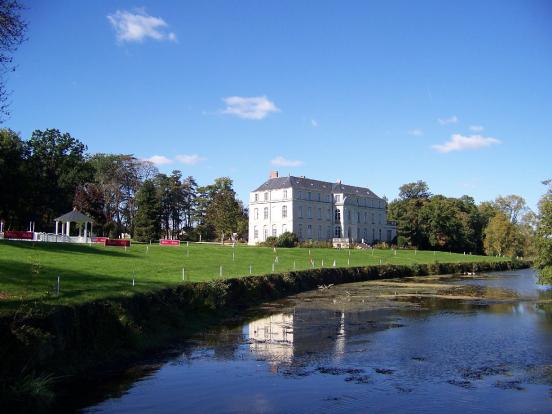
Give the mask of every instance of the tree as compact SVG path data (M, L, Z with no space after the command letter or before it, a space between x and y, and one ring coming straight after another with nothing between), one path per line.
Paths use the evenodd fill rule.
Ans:
M154 183L150 180L146 180L136 195L136 206L137 210L135 219L134 232L134 238L139 241L145 242L153 240L158 240L160 236L160 222L161 208L157 192Z
M113 237L123 232L133 233L134 218L136 213L135 197L142 184L146 180L154 177L158 172L152 163L138 159L132 155L126 154L105 154L99 153L91 157L89 162L94 171L92 182L96 184L104 199L104 214L106 218L105 230Z
M428 199L432 194L430 193L428 184L424 181L420 180L419 181L405 184L399 187L399 198L403 200L410 199Z
M500 211L506 215L512 223L516 224L518 220L523 213L527 211L526 203L523 197L516 195L509 195L507 196L500 196L495 199L494 205L497 210Z
M535 264L538 269L541 280L547 283L552 283L552 180L542 182L549 187L547 193L543 196L539 202L539 219L535 237L537 254Z
M508 216L501 212L499 212L490 220L485 232L484 247L486 253L490 255L507 256L517 256L523 254L523 243L522 236L517 226L511 222Z
M31 196L28 200L32 214L29 218L37 222L39 228L49 227L53 226L53 219L58 215L71 210L75 192L78 186L91 180L93 176L93 170L87 159L87 146L67 133L62 133L56 129L48 129L43 131L35 130L27 144L29 152L28 163Z
M6 88L5 74L10 71L14 70L12 54L14 53L25 39L25 33L27 28L27 24L22 18L21 13L24 7L16 0L0 0L0 123L2 123L9 114L8 107L8 102L9 92Z
M81 185L77 188L73 202L73 206L78 210L89 215L94 221L94 225L95 233L102 236L109 235L109 229L106 227L107 221L105 214L105 202L103 194L96 183L86 183Z
M24 141L20 138L18 134L9 129L0 129L0 219L5 220L7 228L21 224L28 212L28 206L27 202L30 196L29 187L28 173L26 164L28 155L28 150Z

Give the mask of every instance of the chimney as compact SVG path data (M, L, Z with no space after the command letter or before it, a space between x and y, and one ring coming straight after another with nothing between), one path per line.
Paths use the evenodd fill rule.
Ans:
M341 184L343 182L339 179L337 180L336 181L337 184Z
M271 179L278 178L279 176L278 171L271 171L270 174L269 178Z

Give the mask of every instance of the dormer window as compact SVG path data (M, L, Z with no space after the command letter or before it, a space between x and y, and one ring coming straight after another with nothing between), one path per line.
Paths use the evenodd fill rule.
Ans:
M257 202L258 202L259 198L259 197L258 193L255 193L254 196L254 201Z
M264 195L264 201L268 201L269 197L269 193L267 192L265 192Z

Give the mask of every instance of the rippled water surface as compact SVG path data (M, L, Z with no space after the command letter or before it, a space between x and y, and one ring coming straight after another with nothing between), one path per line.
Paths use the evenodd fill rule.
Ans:
M241 323L231 323L200 335L178 349L174 356L162 363L136 367L93 393L104 400L83 410L86 412L111 413L180 413L184 412L239 413L383 412L458 413L496 412L515 413L525 412L552 413L552 291L538 285L532 269L465 277L448 276L400 279L334 286L302 294L256 309Z

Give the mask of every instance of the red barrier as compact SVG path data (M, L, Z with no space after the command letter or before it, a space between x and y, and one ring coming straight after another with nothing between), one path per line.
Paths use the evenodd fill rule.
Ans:
M105 240L105 246L109 246L126 247L130 247L131 243L130 240L126 239L109 239L109 238Z
M108 238L106 237L96 237L92 238L92 240L93 243L98 243L105 244L105 243Z
M30 240L33 240L33 232L27 231L5 231L4 234L4 238L7 239Z
M180 244L180 240L176 240L165 239L161 240L159 242L160 245L179 246Z

